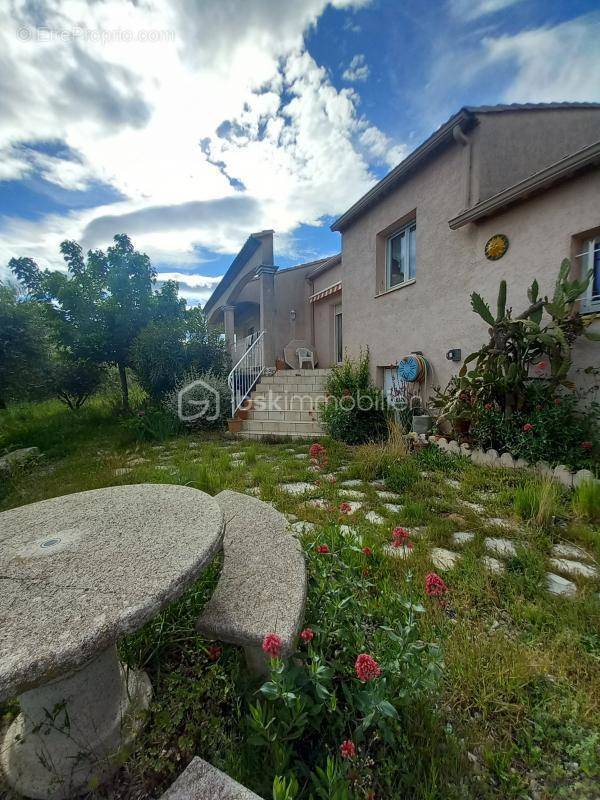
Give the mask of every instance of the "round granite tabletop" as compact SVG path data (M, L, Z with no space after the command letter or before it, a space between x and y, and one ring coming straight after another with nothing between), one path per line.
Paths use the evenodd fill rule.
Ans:
M221 546L224 528L222 511L213 497L189 487L161 484L143 484L105 488L59 497L0 512L0 701L45 683L81 666L123 635L136 630L189 587Z

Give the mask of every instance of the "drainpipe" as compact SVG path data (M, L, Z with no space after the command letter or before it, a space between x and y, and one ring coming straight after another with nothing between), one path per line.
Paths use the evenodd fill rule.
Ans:
M461 146L465 148L464 163L464 204L465 211L471 207L471 183L472 161L472 142L462 129L461 125L457 123L452 129L453 137Z

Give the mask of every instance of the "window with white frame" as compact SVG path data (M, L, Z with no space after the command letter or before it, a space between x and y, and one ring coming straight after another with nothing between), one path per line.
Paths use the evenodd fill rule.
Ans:
M416 264L416 222L414 221L409 224L389 237L387 241L386 260L386 289L390 289L401 285L415 278Z
M583 250L579 255L582 277L591 272L591 277L587 291L581 302L581 310L585 313L587 312L600 311L600 237L595 237L597 238L586 241Z

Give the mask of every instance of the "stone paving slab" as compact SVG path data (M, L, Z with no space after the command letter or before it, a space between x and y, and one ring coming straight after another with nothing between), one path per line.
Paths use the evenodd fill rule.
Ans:
M506 568L504 564L496 558L490 556L484 555L481 560L485 568L492 573L499 575L504 573Z
M487 550L501 556L508 557L513 557L517 555L517 551L515 545L511 540L504 538L486 537L484 540L484 545Z
M355 479L350 479L344 481L340 483L340 486L350 488L359 487L357 486L362 486L363 482L361 480Z
M382 549L384 554L388 557L405 560L410 557L413 552L413 548L403 547L396 547L392 544L388 543L389 544L384 545Z
M550 561L550 565L559 572L564 572L568 574L588 578L594 578L598 577L598 571L595 566L577 561L567 559L551 558Z
M454 544L459 545L463 545L469 543L475 539L475 533L468 531L461 531L459 532L455 532L452 536L452 540Z
M442 570L448 570L454 568L462 556L461 554L444 548L434 547L431 551L430 556L433 563L436 568Z
M399 495L393 492L385 491L377 491L376 493L379 499L392 501L400 499Z
M373 511L370 511L365 514L365 519L371 523L377 525L381 525L385 523L385 519L380 515Z
M300 520L300 521L293 522L290 526L291 530L296 534L299 535L310 532L316 529L315 523Z
M509 521L502 518L486 518L485 522L489 525L506 529L513 529L514 525Z
M557 558L564 558L580 560L591 560L591 555L580 547L569 543L558 543L552 547L552 555Z
M552 594L558 596L572 597L576 595L577 589L576 584L569 580L559 575L552 573L546 573L546 580L547 590Z
M345 505L350 507L350 511L349 512L350 514L354 514L354 513L362 508L362 503L357 501L353 501L351 500L349 501L344 501Z
M359 500L364 500L364 493L362 492L350 489L342 489L338 491L338 495L344 499Z
M383 506L388 512L393 513L400 513L404 508L404 506L400 504L386 503L384 503Z
M461 500L459 501L461 505L466 507L478 514L484 513L485 509L481 504Z
M316 488L314 484L305 482L296 482L292 483L284 484L279 484L278 488L283 491L289 494L296 495L301 495L314 490Z

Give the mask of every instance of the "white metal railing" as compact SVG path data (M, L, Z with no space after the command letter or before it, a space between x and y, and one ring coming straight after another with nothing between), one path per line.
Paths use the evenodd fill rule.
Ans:
M264 343L265 331L262 330L235 364L228 377L228 383L231 393L232 419L248 396L259 379L265 368L264 361Z

